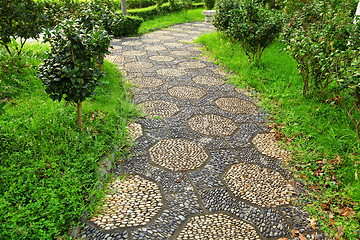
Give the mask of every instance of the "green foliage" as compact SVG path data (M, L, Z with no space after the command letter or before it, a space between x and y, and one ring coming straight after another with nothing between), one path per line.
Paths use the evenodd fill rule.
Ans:
M354 24L350 9L339 12L337 6L331 4L327 1L319 1L315 3L306 5L305 9L299 12L292 17L284 31L284 41L286 44L288 53L297 61L299 70L303 79L303 95L313 95L323 97L337 86L335 77L341 79L342 75L347 73L343 69L350 65L353 60L359 56L360 52L358 46L360 46L360 23Z
M146 8L136 9L131 9L128 11L129 15L136 16L146 20L152 19L158 16L165 15L170 13L177 12L183 9L183 3L181 2L177 2L177 1L173 3L175 5L170 5L170 2L164 3L161 7L160 11L158 10L156 6L151 6ZM203 7L203 3L193 3L190 8L201 8Z
M216 2L216 7L217 11L213 21L214 26L216 27L217 31L225 33L229 28L230 27L230 23L232 20L233 16L231 13L234 9L238 9L240 6L241 1L239 1L220 0Z
M204 4L206 9L209 10L213 9L215 5L215 2L217 1L213 0L204 0Z
M119 16L118 19L114 25L112 33L115 37L129 36L137 34L142 23L143 23L143 19L135 16L129 16L117 15Z
M22 60L21 62L23 49L26 42L29 38L37 38L42 30L43 24L43 6L31 0L2 0L0 3L0 49L1 52L10 56L9 61L3 61L4 56L0 56L0 85L3 85L2 81L6 81L9 86L9 78L3 79L10 76L14 71L18 71L26 65ZM7 50L3 52L2 48Z
M46 60L39 68L39 77L43 82L46 88L45 91L49 94L51 99L61 101L64 95L66 101L77 105L78 121L79 130L82 130L82 103L85 99L93 94L95 88L98 84L99 80L102 75L101 68L105 54L108 53L108 49L110 45L111 38L103 28L85 21L85 24L78 20L68 19L60 24L52 31L47 30L44 39L45 41L50 43L51 49Z
M127 7L130 9L140 8L144 8L155 5L156 4L155 0L128 0L127 2L126 0Z
M182 5L182 6L185 11L184 12L185 17L188 11L192 6L193 2L193 0L183 0Z
M74 0L43 0L44 10L44 15L46 19L46 27L48 28L52 28L63 21L64 20L78 15L87 8L87 2Z
M30 44L26 43L19 57L16 53L12 53L12 55L7 54L5 49L0 49L0 65L5 65L5 69L12 69L3 73L2 74L2 79L0 85L0 101L3 99L11 99L16 97L20 95L25 95L31 92L34 86L34 82L38 82L37 79L25 78L23 77L30 75L34 70L34 65L38 65L40 63L40 59L45 57L44 51L48 50L48 44ZM9 45L14 44L19 44L14 41Z
M29 65L25 70L25 74L14 73L19 81L28 88L22 94L7 100L4 108L7 112L0 117L0 239L67 239L69 231L73 224L77 224L85 211L94 212L96 201L90 204L89 200L93 195L98 201L101 191L98 187L97 169L100 157L116 148L123 149L126 142L126 137L124 118L131 117L134 113L124 84L112 64L106 63L102 66L107 75L101 79L102 85L95 89L95 94L84 108L84 121L87 127L81 132L77 131L73 106L66 107L49 100L42 83L37 78L37 70L48 46L43 44L25 45L24 50L24 59Z
M217 6L219 13L215 15L214 24L218 31L221 31L231 38L239 42L248 57L250 62L257 64L259 61L265 48L269 46L272 42L279 34L281 30L283 21L282 15L272 10L270 10L255 3L251 0L239 1L221 0Z
M37 3L32 0L2 0L0 3L0 44L7 48L7 52L10 51L7 47L7 44L11 43L12 39L19 39L23 42L30 38L37 38L42 30L43 19L42 16L42 5Z
M46 87L46 91L50 96L51 99L60 101L65 94L65 101L78 102L83 102L85 98L90 96L93 92L101 75L100 69L104 56L108 51L111 39L105 30L99 27L92 29L86 28L89 26L84 26L81 22L70 19L60 24L52 31L46 31L44 40L50 43L51 49L46 60L39 68L39 77L44 83Z
M161 28L167 27L178 23L185 23L189 21L203 21L204 17L202 14L203 9L193 9L188 11L187 15L185 17L183 12L179 12L160 16L154 19L145 21L141 26L139 30L140 34L141 33L157 30Z
M356 137L355 129L347 115L347 110L340 105L336 100L321 101L316 98L306 98L301 94L303 85L301 76L298 72L296 62L292 57L281 51L286 46L277 40L265 50L258 67L254 67L248 62L245 54L239 45L220 35L214 33L201 36L198 41L207 47L216 63L230 70L233 74L229 81L237 86L255 88L261 100L260 107L265 111L271 112L271 127L278 132L277 136L283 139L293 154L293 158L289 164L289 168L293 169L295 178L307 179L304 183L315 201L305 204L311 214L311 218L315 218L324 228L330 239L335 239L339 226L345 227L343 239L356 239L359 230L360 210L359 206L360 196L358 189L360 189L360 182L358 177L360 170L359 143L355 141Z

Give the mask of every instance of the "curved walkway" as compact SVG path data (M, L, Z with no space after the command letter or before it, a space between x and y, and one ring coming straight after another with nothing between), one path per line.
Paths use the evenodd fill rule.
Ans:
M140 37L119 39L113 42L113 49L109 59L122 67L127 77L138 87L134 89L134 98L148 115L130 127L136 131L136 143L132 157L116 165L114 170L118 175L129 174L126 180L117 179L110 186L100 214L87 221L87 225L80 236L90 239L267 239L292 238L291 230L295 229L308 239L322 239L310 225L305 212L292 204L299 194L295 183L291 181L291 175L283 166L284 159L289 153L281 148L266 128L265 115L258 108L255 101L244 91L225 83L227 79L225 72L201 56L201 50L195 45L188 43L202 34L214 30L212 25L204 23L187 23L144 35Z

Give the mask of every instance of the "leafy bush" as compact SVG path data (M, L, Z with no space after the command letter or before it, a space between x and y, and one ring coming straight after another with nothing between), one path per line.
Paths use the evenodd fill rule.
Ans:
M231 20L232 20L233 16L231 13L231 11L240 7L241 1L237 0L232 1L226 0L220 0L216 2L216 7L217 11L214 17L213 22L214 25L219 32L224 33L229 29Z
M181 2L177 2L177 1L173 3L175 5L170 5L170 2L165 3L161 6L161 10L159 12L156 6L151 6L146 8L136 9L131 9L128 11L129 15L134 16L136 16L145 20L152 19L157 16L179 11L183 9L183 3ZM203 3L195 3L191 4L190 8L199 8L203 7Z
M127 2L126 0L127 7L130 9L140 8L144 8L155 5L157 3L153 0L128 0Z
M88 97L92 95L101 75L102 77L101 68L105 54L108 53L111 39L107 32L103 28L96 25L90 28L87 21L85 26L81 21L69 19L59 24L53 31L46 31L44 40L50 43L51 49L46 60L39 68L39 77L47 87L45 91L49 94L51 99L61 101L64 95L66 101L77 105L78 121L78 125L80 132L82 129L82 102Z
M278 36L281 30L283 21L282 15L272 10L265 8L260 5L255 3L251 0L237 1L222 0L218 5L218 13L215 15L214 24L218 31L222 31L229 37L239 42L248 57L250 62L257 64L258 63L265 48L271 44L274 39Z
M340 70L349 66L353 60L358 57L360 53L358 47L360 44L360 23L354 24L351 14L351 10L339 12L336 5L332 5L329 1L320 1L306 6L303 10L294 15L284 29L284 41L287 46L287 52L297 61L299 70L302 76L303 82L303 95L313 95L323 97L337 86L335 79L341 79L346 72Z
M37 38L42 30L44 22L43 15L43 7L42 5L31 0L2 0L0 3L0 47L6 50L1 53L7 54L9 58L4 61L0 59L0 85L2 80L7 81L7 85L14 83L7 80L11 79L11 75L14 71L18 71L25 67L25 62L21 61L23 48L26 42L29 38ZM7 79L2 79L7 76Z
M204 4L206 9L209 10L213 9L213 8L215 5L215 0L204 0Z
M111 33L116 37L129 36L137 34L140 27L143 21L143 19L135 16L125 16L118 14L117 13L118 19L114 24Z

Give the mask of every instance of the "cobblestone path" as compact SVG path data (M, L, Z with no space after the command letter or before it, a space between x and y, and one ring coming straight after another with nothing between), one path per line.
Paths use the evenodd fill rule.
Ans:
M134 90L134 99L148 115L130 127L136 130L136 146L131 157L115 166L114 172L118 174L129 174L126 180L115 180L109 187L101 214L90 219L79 237L87 239L262 239L297 238L292 236L291 231L295 229L308 239L322 239L322 235L317 233L310 225L307 214L292 203L299 195L297 186L291 180L291 175L283 166L284 159L290 154L283 150L265 126L265 114L260 111L255 101L244 91L225 83L227 79L225 72L201 56L201 51L198 46L188 43L202 34L214 30L212 25L204 23L186 23L135 38L126 38L113 41L114 48L109 59L120 66L126 73L126 77L138 86Z

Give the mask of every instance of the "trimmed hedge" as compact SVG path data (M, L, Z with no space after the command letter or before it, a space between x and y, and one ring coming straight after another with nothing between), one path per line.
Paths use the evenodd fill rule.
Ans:
M145 20L151 19L157 16L179 11L183 9L182 6L182 2L175 2L172 9L168 1L167 3L165 3L161 6L160 10L158 10L156 5L145 8L137 9L132 9L128 10L128 14L132 16L136 16L144 19ZM198 8L202 8L204 7L204 3L193 3L192 6L193 9Z
M111 34L115 37L129 36L137 34L141 24L143 21L143 19L136 16L122 16L122 18L119 18L119 21L115 23L114 22L113 28Z
M156 4L156 1L154 0L127 0L126 3L128 9L145 8Z

